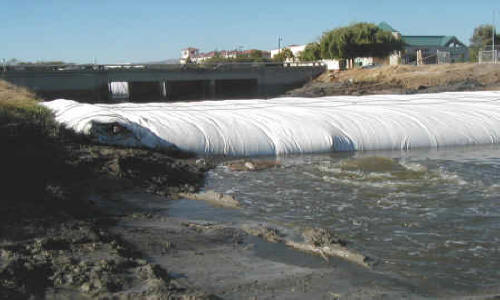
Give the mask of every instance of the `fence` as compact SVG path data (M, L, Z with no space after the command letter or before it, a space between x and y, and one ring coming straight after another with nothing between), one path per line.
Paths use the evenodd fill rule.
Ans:
M497 50L491 50L489 51L479 51L478 56L478 62L481 63L496 63L500 61L500 52Z
M414 65L436 64L440 64L451 63L450 52L442 51L437 51L437 53L426 56L424 56L421 54L414 55L410 54L405 56L401 58L401 64Z
M441 51L437 50L436 56L437 64L447 64L451 63L451 59L450 52L446 51Z
M237 62L216 62L212 63L190 64L103 64L99 65L87 64L63 64L59 65L33 64L3 65L0 62L0 73L12 71L97 71L114 70L118 71L141 70L152 70L175 71L184 70L195 71L199 70L200 72L208 70L213 71L223 71L242 70L275 67L275 68L294 67L300 68L304 67L308 68L313 67L313 68L324 67L325 63L320 62Z

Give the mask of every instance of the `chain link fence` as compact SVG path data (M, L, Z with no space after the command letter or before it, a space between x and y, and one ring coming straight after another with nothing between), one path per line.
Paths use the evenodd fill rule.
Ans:
M500 52L497 50L491 50L487 51L479 51L478 56L478 62L481 63L495 63L499 62L500 59L500 55L499 57Z
M436 58L437 64L447 64L451 63L451 59L450 52L446 51L440 51L438 50L436 54Z

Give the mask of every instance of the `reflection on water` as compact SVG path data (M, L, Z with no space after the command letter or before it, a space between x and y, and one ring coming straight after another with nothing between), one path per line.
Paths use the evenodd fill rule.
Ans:
M221 166L210 172L206 188L228 193L235 193L243 206L241 219L274 223L298 232L304 226L325 226L331 228L351 242L351 247L381 260L374 270L394 274L426 290L452 290L471 292L494 290L500 281L500 149L496 147L469 148L429 151L423 150L404 153L384 152L299 156L283 158L281 162L283 167L255 172L235 172Z

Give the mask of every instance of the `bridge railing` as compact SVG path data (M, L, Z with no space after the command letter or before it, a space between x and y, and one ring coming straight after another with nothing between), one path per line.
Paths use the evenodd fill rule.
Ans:
M281 68L314 67L324 67L324 64L320 62L240 62L236 63L232 62L226 62L222 63L185 64L60 64L54 65L38 64L16 65L7 65L1 66L0 70L3 72L16 71L94 71L117 70L139 70L143 69L154 70L170 70L174 71L183 70L223 70L225 71L241 69L266 68L270 67Z

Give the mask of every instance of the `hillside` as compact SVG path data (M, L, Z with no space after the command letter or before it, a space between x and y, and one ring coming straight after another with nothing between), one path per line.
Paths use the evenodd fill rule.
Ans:
M391 66L386 66L370 69L356 69L338 72L326 72L303 87L289 92L287 96L316 97L338 95L394 94L423 93L454 91L483 90L500 90L500 65L488 64L458 63L457 64L412 66L407 65Z

